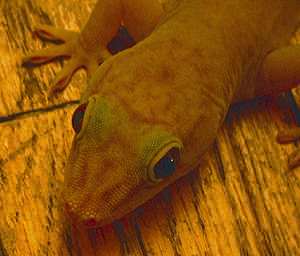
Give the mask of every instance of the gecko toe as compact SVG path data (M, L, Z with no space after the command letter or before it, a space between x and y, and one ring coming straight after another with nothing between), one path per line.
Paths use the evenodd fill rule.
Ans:
M278 143L283 144L290 143L300 139L300 127L296 127L294 128L288 129L279 131L276 138ZM296 151L289 155L288 160L288 166L289 170L293 169L299 166L300 166L300 151L296 150L298 151Z
M25 65L29 63L34 64L42 64L50 61L55 58L65 56L63 57L67 57L71 55L70 50L70 46L66 44L61 44L63 45L53 46L48 48L35 51L31 53L24 57L23 56L22 63Z
M45 25L37 25L34 29L34 34L41 38L41 39L50 41L59 42L66 42L71 41L71 40L76 38L78 34L78 33L73 31L57 28L53 26Z
M50 90L50 94L52 94L52 95L56 93L64 90L67 86L76 70L77 70L82 67L83 67L83 63L81 63L80 59L76 58L72 58L68 64L62 69L55 79L53 83L53 85Z

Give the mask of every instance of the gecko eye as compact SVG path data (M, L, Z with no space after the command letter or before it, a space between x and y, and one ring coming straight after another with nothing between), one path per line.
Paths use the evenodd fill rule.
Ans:
M156 181L160 181L160 180L165 178L171 175L175 172L176 168L177 163L178 165L180 155L179 153L179 149L174 147L173 147L153 166L153 177Z
M87 103L85 103L80 105L79 105L74 112L72 118L72 125L75 132L76 133L78 134L80 132L82 125L84 115L87 105Z

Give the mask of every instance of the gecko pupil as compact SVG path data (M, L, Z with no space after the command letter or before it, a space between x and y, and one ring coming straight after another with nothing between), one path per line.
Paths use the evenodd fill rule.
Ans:
M154 173L156 178L161 179L165 178L171 175L175 172L176 168L177 156L178 151L175 151L175 149L172 149L162 158L158 161L154 167Z
M76 110L74 112L72 118L72 126L75 132L78 133L80 132L82 125L84 115L87 105L86 103L78 106Z

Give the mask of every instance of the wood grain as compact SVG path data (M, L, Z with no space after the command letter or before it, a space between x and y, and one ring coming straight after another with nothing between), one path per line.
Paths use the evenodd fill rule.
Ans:
M202 166L177 182L139 209L125 217L121 222L85 232L70 228L65 217L61 212L60 197L60 190L63 180L63 169L65 165L73 134L70 122L71 115L76 105L72 101L78 99L81 91L85 88L86 80L83 72L75 75L70 86L64 92L53 99L48 99L47 92L55 75L61 68L62 62L53 63L32 69L26 69L20 66L20 58L31 50L49 45L32 37L31 30L40 22L79 31L96 1L56 0L47 1L35 0L0 0L0 117L13 116L0 119L0 255L26 255L30 256L51 255L250 255L300 255L300 174L298 168L292 172L287 171L287 155L297 149L298 144L278 145L275 140L277 130L295 126L295 122L290 109L290 97L282 96L276 99L261 99L235 106L227 117L225 125L220 131L216 142L206 156ZM299 98L295 91L295 99Z

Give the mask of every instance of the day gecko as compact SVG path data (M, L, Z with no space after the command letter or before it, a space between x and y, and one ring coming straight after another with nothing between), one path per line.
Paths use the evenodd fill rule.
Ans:
M60 45L37 51L25 57L24 62L44 63L58 56L67 56L71 57L51 87L51 94L65 89L73 74L78 68L83 67L87 70L89 78L88 85L81 97L81 104L73 114L73 125L75 134L65 174L63 196L67 211L76 224L90 227L103 225L121 217L145 202L180 177L186 174L198 165L202 156L213 142L229 108L232 103L262 95L278 93L289 90L300 81L300 46L289 46L289 40L300 23L300 0L294 0L135 0L98 0L96 5L88 21L80 33L56 28L44 25L37 28L36 33L46 39L64 41ZM107 50L107 45L116 34L121 25L125 27L136 43L134 46L113 55ZM281 140L293 139L299 135L299 130L293 135L289 132L280 136Z

